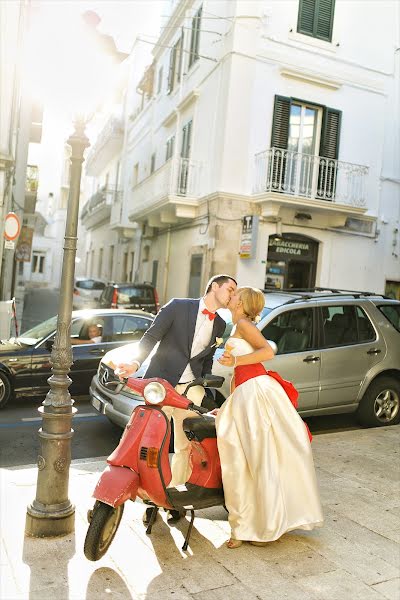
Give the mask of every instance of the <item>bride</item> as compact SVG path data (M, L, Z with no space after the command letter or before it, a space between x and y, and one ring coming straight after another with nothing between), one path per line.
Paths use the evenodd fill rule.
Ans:
M218 360L222 365L235 367L231 388L231 394L218 412L216 419L217 439L221 464L225 501L229 514L231 537L227 544L228 548L238 548L244 540L259 546L280 538L286 532L296 529L310 530L323 524L323 519L315 473L310 442L306 427L279 381L277 374L269 375L261 363L274 357L273 351L253 322L264 307L264 296L261 291L250 287L242 287L237 289L228 306L231 311L235 327L225 346L224 355Z

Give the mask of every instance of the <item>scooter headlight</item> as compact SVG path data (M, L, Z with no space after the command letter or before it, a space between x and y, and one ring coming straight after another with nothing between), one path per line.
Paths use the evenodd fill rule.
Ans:
M164 387L160 383L156 382L152 382L145 386L143 394L145 399L149 404L157 405L161 403L164 399L166 395L166 391Z

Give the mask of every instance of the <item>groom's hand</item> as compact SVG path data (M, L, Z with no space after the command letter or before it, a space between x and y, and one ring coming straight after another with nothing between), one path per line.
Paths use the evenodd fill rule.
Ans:
M139 367L137 363L130 364L124 363L120 363L122 364L117 365L114 371L115 375L122 381L127 378L132 376L138 369Z

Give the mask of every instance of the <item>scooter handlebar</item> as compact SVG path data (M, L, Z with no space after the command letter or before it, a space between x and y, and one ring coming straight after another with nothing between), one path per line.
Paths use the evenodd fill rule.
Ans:
M192 404L193 405L189 406L189 410L194 410L192 411L197 412L200 414L207 414L209 411L209 409L199 406Z

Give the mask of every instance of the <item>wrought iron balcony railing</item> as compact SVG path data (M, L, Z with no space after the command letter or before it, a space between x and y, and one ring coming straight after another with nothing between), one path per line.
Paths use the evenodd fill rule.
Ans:
M81 211L81 218L83 221L90 215L96 213L101 209L105 207L109 207L120 199L121 191L115 186L109 185L103 187L90 197L88 201L84 205Z
M365 166L331 159L309 154L304 154L283 149L273 147L265 151L258 153L255 157L255 179L253 193L260 194L267 192L274 192L313 199L323 200L361 208L366 207L366 182L369 169Z

